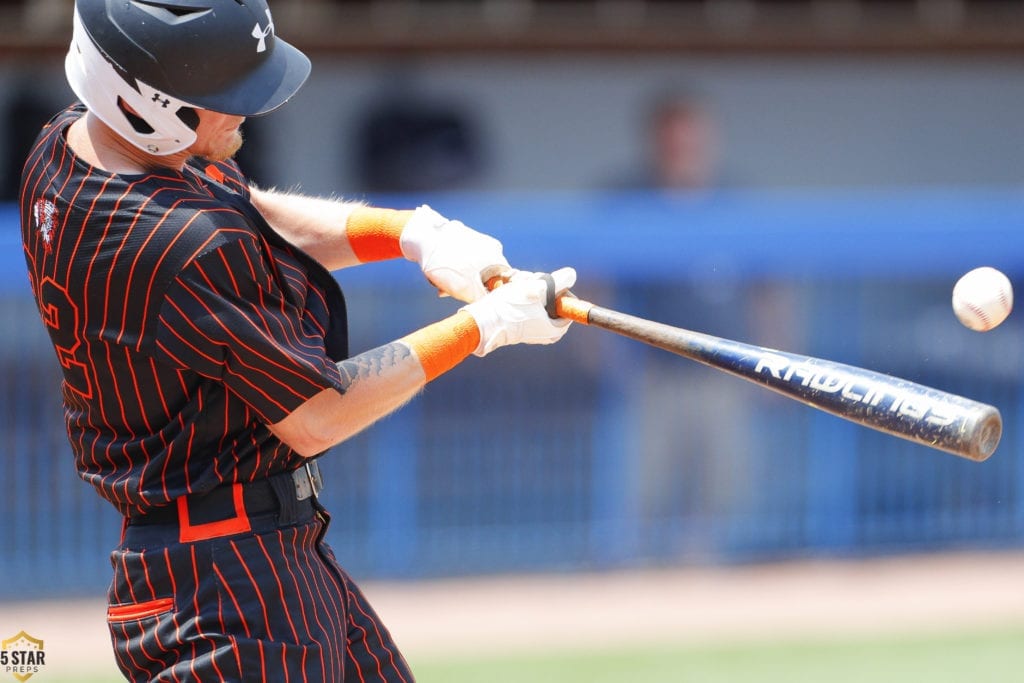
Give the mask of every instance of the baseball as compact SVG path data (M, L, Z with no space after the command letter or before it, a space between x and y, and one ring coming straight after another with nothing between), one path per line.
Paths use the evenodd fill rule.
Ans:
M1012 286L1006 275L994 268L986 266L974 269L963 275L954 286L952 296L952 305L955 314L962 324L975 331L987 331L996 327L1004 321L1012 310L1013 298Z

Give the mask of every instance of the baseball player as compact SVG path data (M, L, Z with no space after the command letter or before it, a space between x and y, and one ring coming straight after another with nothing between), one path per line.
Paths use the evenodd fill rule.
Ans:
M107 616L116 662L132 681L412 681L413 676L388 631L323 540L330 517L316 499L322 485L314 457L403 405L427 383L473 354L482 356L505 344L551 344L565 335L568 323L548 318L545 300L572 285L576 274L568 267L548 276L511 270L498 241L428 208L397 211L253 188L233 160L243 119L284 105L308 77L310 60L277 36L266 0L77 0L65 74L79 101L46 124L26 162L19 196L23 239L31 285L63 372L62 390L68 434L78 474L125 516L121 543L111 554L113 572ZM383 346L349 357L343 294L329 271L400 256L418 263L431 284L466 304L449 317ZM482 273L504 272L508 283L488 294L481 279Z

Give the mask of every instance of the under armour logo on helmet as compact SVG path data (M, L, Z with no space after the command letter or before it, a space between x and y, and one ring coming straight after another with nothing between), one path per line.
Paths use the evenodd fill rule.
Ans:
M266 38L274 32L274 24L272 19L270 10L266 8L266 12L268 19L268 24L265 29L261 28L258 21L252 31L252 37L258 40L257 49L258 53L264 52L267 48L266 43Z

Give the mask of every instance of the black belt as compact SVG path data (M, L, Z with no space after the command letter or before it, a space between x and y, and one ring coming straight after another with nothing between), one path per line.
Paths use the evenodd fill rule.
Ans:
M168 542L173 539L181 543L193 542L307 521L313 517L316 511L315 500L323 485L316 461L309 461L301 467L291 472L277 474L262 480L219 487L205 494L195 494L179 498L176 502L129 518L126 531L126 541L133 537L137 540Z

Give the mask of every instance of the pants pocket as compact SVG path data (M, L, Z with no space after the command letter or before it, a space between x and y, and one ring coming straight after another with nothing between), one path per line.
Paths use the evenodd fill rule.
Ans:
M108 606L106 618L113 645L114 655L122 674L131 681L178 680L169 674L180 657L176 650L175 600L169 597L130 603L116 603Z
M153 617L174 610L174 598L167 597L136 603L109 605L107 611L107 623L119 623Z

